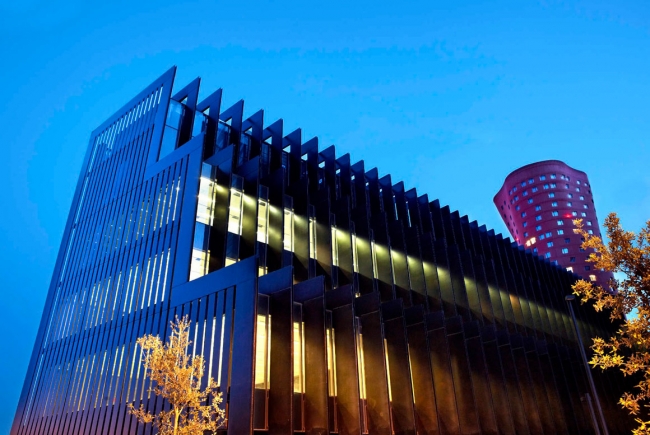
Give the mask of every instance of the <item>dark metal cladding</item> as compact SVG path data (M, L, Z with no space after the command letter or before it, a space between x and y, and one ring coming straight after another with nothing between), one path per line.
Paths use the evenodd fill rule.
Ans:
M282 119L266 126L262 110L245 119L243 100L223 110L220 89L199 103L199 78L171 96L175 72L173 67L92 133L60 249L36 341L12 429L11 435L63 434L152 434L126 412L129 402L155 412L168 406L150 392L135 339L147 333L167 336L172 318L188 315L192 323L190 352L206 357L206 372L219 384L229 421L221 432L231 434L514 434L594 434L587 403L581 400L588 390L564 299L576 277L454 211L396 182L346 155L338 157L332 145L319 152L317 138L304 140L300 129L285 134ZM616 372L595 375L611 433L625 433L630 420L614 405L625 384ZM593 336L613 333L607 317L581 305L575 307L586 346Z

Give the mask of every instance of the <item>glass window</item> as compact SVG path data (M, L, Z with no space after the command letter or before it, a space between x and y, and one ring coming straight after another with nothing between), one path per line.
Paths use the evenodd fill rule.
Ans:
M594 235L593 234L593 230L589 229L588 231L587 229L588 234Z
M567 254L568 252L568 248L562 248L562 254Z
M523 235L524 237L528 237L528 232L524 232Z
M564 234L563 229L558 229L557 232L558 235L562 235Z
M580 188L578 187L576 187L576 192L580 192Z
M558 211L552 211L552 216L558 216L559 212L558 214Z
M564 240L565 244L570 244L570 238L565 238Z
M269 208L268 201L260 198L258 201L257 233L257 238L258 242L263 243L268 243L268 228Z
M557 225L564 225L564 224L563 220L558 220L557 223Z
M526 217L526 212L522 212L521 215L522 219L524 217Z
M569 199L573 198L573 194L569 193L568 192L567 196Z
M576 262L576 257L570 257L570 262Z
M565 189L569 189L569 184L565 184Z
M567 207L572 207L572 202L567 202Z
M534 249L533 247L533 253L537 253L538 251L539 250L535 247Z
M537 187L533 187L532 189L531 187L531 191L534 193L538 191L538 188Z
M550 237L548 238L552 237L552 232L547 232L545 233L546 237Z
M526 186L526 182L524 181L521 182L521 187L525 187Z
M592 226L592 221L588 221L585 223L589 226Z
M518 204L515 208L516 211L519 211L520 210L520 206Z
M585 212L581 212L581 217L586 217L587 216Z
M579 186L581 183L581 181L580 180L576 180L576 182Z
M566 270L572 273L573 273L573 267L567 267Z
M595 281L596 281L596 276L592 274L590 274L589 277L592 282Z
M556 183L551 183L550 186L552 188L556 188Z
M536 228L537 231L540 231L542 229L541 225L537 225Z
M583 204L583 208L586 209L588 209L589 208L587 204Z
M293 252L294 246L294 213L292 209L286 208L284 210L284 221L283 242L284 250L288 251Z
M549 258L551 257L551 253L550 252L546 252L545 254L545 258Z
M550 192L548 195L549 198L554 198L555 196L554 192Z
M542 175L539 177L540 181L544 181L546 178L546 176L544 175Z
M522 225L523 227L527 227L527 222L523 222Z
M586 266L584 266L584 270L587 271L591 270L590 269L590 266L588 265Z
M332 265L334 266L338 266L338 249L337 232L338 234L336 227L332 227L331 230L331 237L332 259ZM373 253L374 255L374 251L373 249Z
M541 215L537 215L535 218L536 221L541 221L542 218Z
M535 179L531 178L528 180L528 184L531 184L535 181L533 180Z
M550 177L552 179L556 179L556 174L551 174Z
M228 228L228 232L239 235L241 235L241 227L242 205L242 192L233 187L230 190L230 200L229 213Z
M527 196L528 194L527 190L523 192L522 195L523 196Z
M547 242L547 247L553 247L553 242L551 241L549 242Z
M528 201L528 204L532 204L533 202L533 198L530 198L526 201Z
M535 208L536 211L540 211L542 207L539 205L538 204Z
M517 196L515 196L514 199L516 201L518 201L519 197Z
M584 200L584 196L580 196L579 198L580 200Z
M575 211L573 211L572 214L572 216L575 216L573 217L577 216L577 212Z
M549 184L544 184L543 187L543 189L549 189Z
M540 240L544 240L546 238L545 234L541 234L539 237Z
M552 207L557 207L557 203L558 202L554 201L551 203Z
M317 246L316 241L316 219L313 217L309 217L309 242L310 258L316 259Z

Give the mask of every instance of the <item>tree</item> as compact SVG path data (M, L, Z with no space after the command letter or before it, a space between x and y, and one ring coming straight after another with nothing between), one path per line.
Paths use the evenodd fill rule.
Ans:
M635 418L639 426L632 432L636 435L650 435L650 420L647 409L650 405L650 219L638 234L623 229L616 214L612 213L607 216L604 224L609 241L606 245L600 238L590 234L583 229L581 220L575 220L576 230L584 239L582 246L585 249L593 248L588 261L592 262L596 268L623 273L624 279L611 281L611 289L604 289L581 279L572 287L575 294L581 297L582 302L592 301L596 311L609 310L611 321L617 323L618 329L615 334L608 338L597 337L593 339L591 365L603 369L617 367L627 376L636 375L642 379L633 391L625 392L619 400L619 404L634 416L638 416L643 406L645 418Z
M207 388L201 390L201 384L204 374L204 358L199 355L192 357L186 353L190 345L189 334L190 322L186 316L171 322L171 334L167 343L163 344L158 336L147 335L138 339L137 344L142 348L145 371L152 382L151 392L166 400L171 409L161 411L154 415L145 410L142 404L137 410L131 403L128 410L142 423L152 423L158 430L158 435L201 435L206 431L215 432L225 422L225 411L219 407L222 401L222 396L212 378L207 379Z

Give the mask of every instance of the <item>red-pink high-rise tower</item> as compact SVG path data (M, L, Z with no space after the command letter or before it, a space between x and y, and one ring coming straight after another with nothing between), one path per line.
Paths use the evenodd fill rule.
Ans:
M574 233L573 219L582 219L584 229L600 237L600 232L591 187L586 173L575 169L558 160L547 160L524 166L510 173L506 178L503 185L494 198L494 202L511 235L517 243L571 271L606 288L611 274L596 269L593 264L586 261L590 253L581 248L582 239L580 235Z

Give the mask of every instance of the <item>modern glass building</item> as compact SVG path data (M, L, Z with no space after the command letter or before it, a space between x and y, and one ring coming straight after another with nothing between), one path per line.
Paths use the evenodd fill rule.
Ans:
M147 333L168 335L170 319L187 314L192 321L190 352L206 357L206 371L220 386L228 419L224 434L594 434L585 378L564 296L569 293L575 276L412 189L345 155L337 156L334 147L319 149L317 138L303 140L300 130L284 132L282 120L265 123L263 110L244 117L244 101L222 108L220 89L198 103L199 79L172 93L175 71L173 67L92 133L60 249L39 330L12 429L12 435L63 434L152 434L126 412L129 402L156 411L166 405L149 392L136 339ZM611 433L624 433L628 422L614 405L622 387L619 377L594 373ZM606 317L576 305L582 337L611 334L612 329Z
M546 160L526 165L510 173L506 178L503 185L494 198L494 203L513 238L519 243L539 255L561 266L587 280L593 281L605 288L609 288L609 280L613 277L610 272L598 270L587 260L590 253L581 248L583 238L573 232L573 220L581 219L585 230L589 233L601 237L590 183L586 173L575 169L558 160Z

